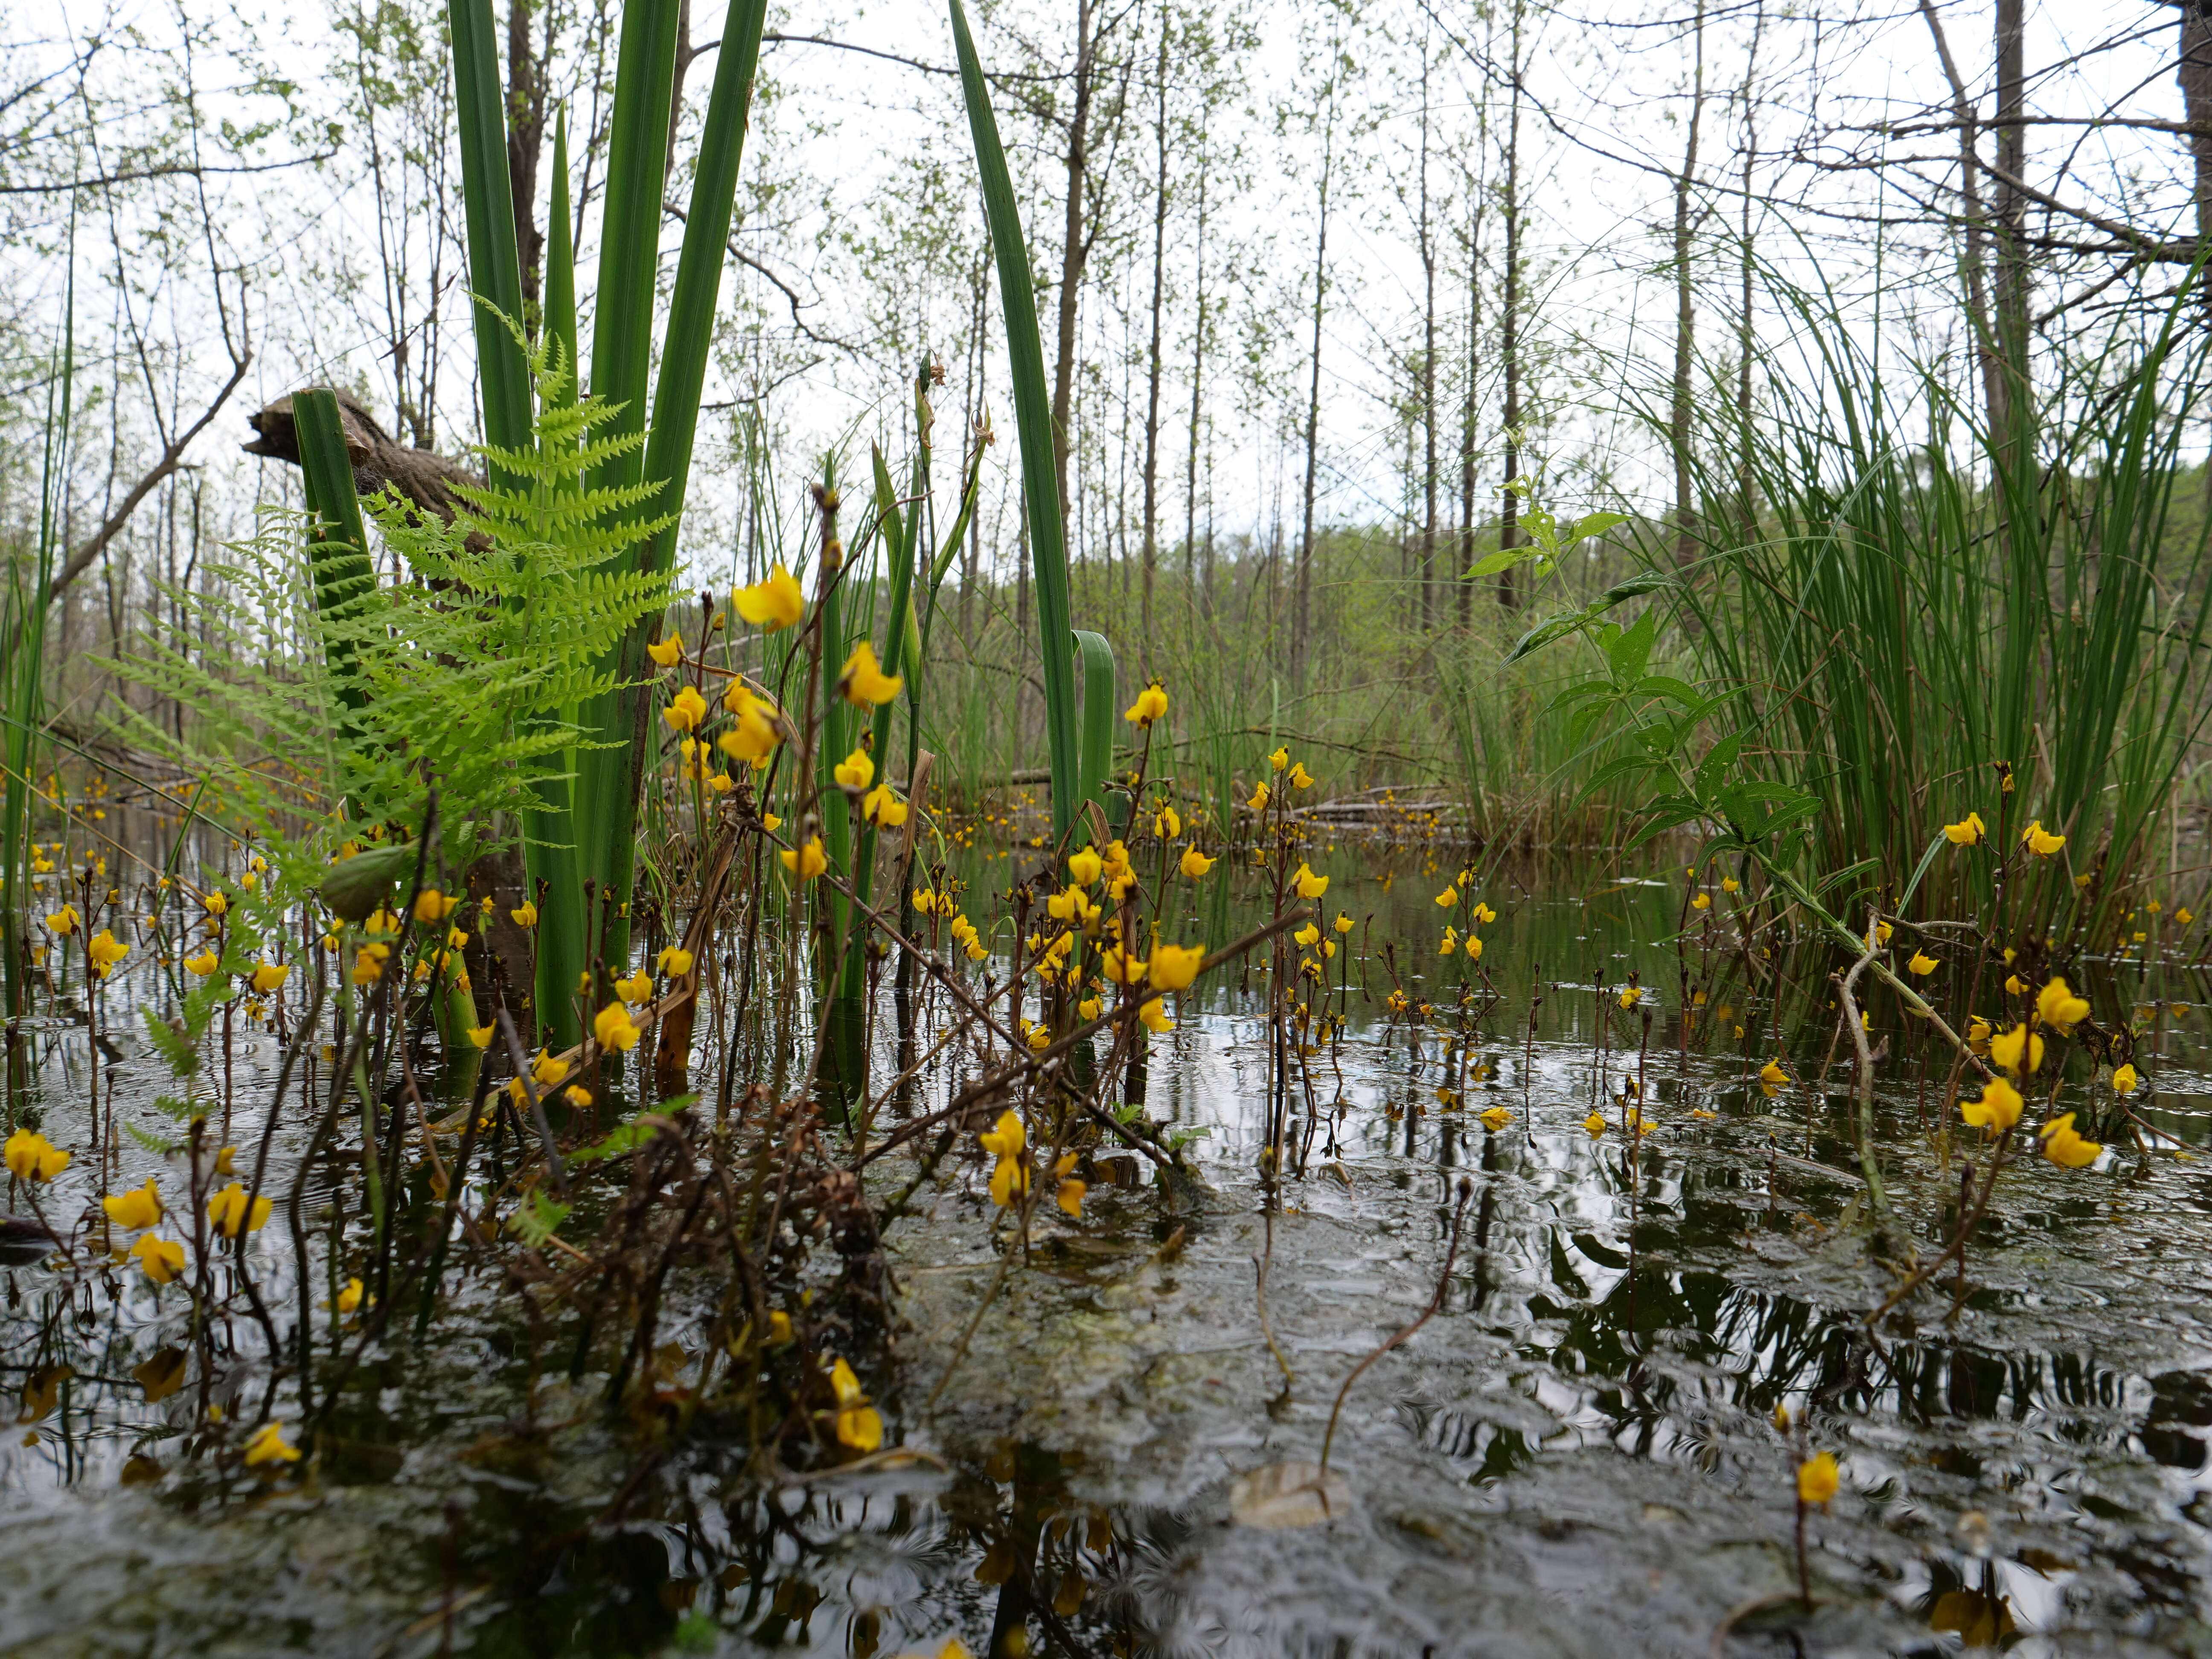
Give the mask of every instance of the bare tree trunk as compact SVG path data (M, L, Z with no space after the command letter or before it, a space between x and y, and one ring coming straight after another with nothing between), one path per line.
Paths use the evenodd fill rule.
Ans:
M1094 79L1093 0L1079 0L1077 54L1074 73L1074 102L1065 160L1067 179L1064 222L1064 240L1057 304L1058 340L1052 408L1056 471L1063 526L1070 514L1067 486L1068 436L1075 356L1079 289L1088 246L1085 234L1085 190L1088 158L1087 147Z
M1740 307L1738 322L1738 354L1737 413L1739 436L1736 493L1743 534L1747 542L1756 536L1756 516L1753 496L1752 447L1754 257L1753 207L1753 180L1758 153L1756 82L1758 52L1763 33L1764 0L1754 15L1754 25L1747 52L1742 94L1745 142L1740 191Z
M1419 612L1425 633L1434 620L1438 478L1436 388L1436 258L1431 223L1428 174L1430 140L1430 71L1425 41L1423 52L1420 140L1419 244L1425 279L1424 340L1419 391L1425 446L1423 466L1424 516L1422 542Z
M2192 129L2190 139L2194 171L2195 220L2199 244L2212 240L2212 0L2182 0L2177 77L2184 99L2185 118Z
M507 35L508 63L507 111L508 166L526 315L534 319L539 306L539 279L544 239L534 216L538 179L544 129L544 105L540 67L532 41L530 0L510 0Z
M979 413L980 385L985 365L988 309L985 301L984 254L980 252L971 274L972 320L965 399L966 420L963 444L975 441L974 433ZM963 570L959 611L959 632L964 649L972 655L974 641L972 629L973 598L980 576L981 513L971 513L966 548L962 554Z
M1311 319L1312 339L1309 401L1305 424L1302 529L1295 587L1295 607L1291 653L1292 685L1302 686L1310 614L1310 570L1315 555L1315 510L1316 489L1319 405L1323 324L1327 289L1327 248L1334 154L1334 121L1336 107L1335 85L1332 80L1324 137L1324 149L1318 199L1319 214Z
M1458 625L1463 632L1471 626L1474 589L1469 572L1475 561L1475 502L1480 300L1482 239L1486 198L1489 92L1486 80L1477 110L1476 173L1468 181L1474 216L1468 240L1468 331L1461 459L1461 531L1458 568L1455 574ZM1486 14L1485 55L1487 58L1493 39L1494 19Z
M1995 206L1997 231L1995 295L1996 342L2000 356L1999 398L1991 409L1991 429L2001 447L2008 451L2017 437L2020 417L2027 410L2026 374L2028 328L2027 255L2024 241L2026 199L2012 182L2025 174L2026 127L2021 118L2024 112L2024 0L1996 0L1994 52L1996 59L1997 186Z
M1521 260L1520 254L1521 210L1518 197L1518 149L1522 96L1522 47L1525 14L1525 0L1516 0L1511 27L1511 87L1504 185L1504 274L1500 342L1505 386L1504 409L1505 446L1504 478L1508 485L1520 477L1521 362L1519 333ZM1509 488L1503 496L1499 544L1501 550L1518 546L1518 495ZM1498 573L1498 603L1510 610L1519 606L1516 571L1510 567Z
M1677 310L1670 422L1674 471L1675 560L1678 565L1688 564L1694 554L1695 535L1691 441L1694 315L1691 263L1692 234L1692 193L1694 186L1704 98L1704 56L1705 8L1701 3L1695 12L1694 33L1695 50L1692 106L1682 168L1674 181L1674 256Z
M1167 91L1170 39L1169 18L1163 12L1158 53L1156 124L1157 151L1152 279L1152 283L1143 485L1142 568L1140 622L1146 664L1148 670L1152 649L1155 573L1158 557L1158 469L1162 368L1162 313L1164 293L1164 231L1169 200L1168 173Z
M1186 483L1185 579L1189 598L1197 592L1196 546L1196 513L1200 453L1201 441L1202 374L1206 343L1207 309L1204 276L1205 241L1207 217L1208 157L1201 135L1198 180L1196 242L1194 268L1195 315L1192 354L1191 393ZM1204 614L1211 618L1210 564Z
M1984 388L1985 416L1993 424L2004 401L2002 362L1990 313L1986 289L1986 235L1978 146L1975 105L1966 88L1932 0L1921 0L1921 10L1929 27L1952 96L1954 118L1959 129L1961 208L1965 224L1964 274L1969 328L1972 334Z

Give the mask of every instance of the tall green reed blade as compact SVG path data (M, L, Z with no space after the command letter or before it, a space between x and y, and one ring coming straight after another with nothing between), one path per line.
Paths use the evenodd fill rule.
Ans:
M535 983L529 988L531 1009L543 1012L564 1044L580 1033L580 1023L572 1013L575 987L590 958L589 927L582 898L583 874L574 800L582 750L573 740L563 748L558 769L550 768L538 779L538 793L545 805L526 814L523 855L532 899L544 893L538 926ZM561 389L551 400L555 408L573 409L582 398L574 265L574 225L564 110L556 117L544 279L544 328L565 373ZM563 720L573 732L579 711L572 702L562 711ZM569 488L580 493L581 480L571 467L565 474Z
M1045 694L1055 843L1064 844L1081 797L1066 552L1056 477L1051 412L1025 239L988 94L961 0L948 0L987 221L1000 279L1006 349L1011 367L1037 604L1040 657Z
M38 732L43 722L44 642L60 532L59 503L74 401L74 247L76 217L73 198L70 224L63 339L58 374L48 385L43 435L40 529L35 571L27 583L19 562L10 561L5 616L0 617L0 638L10 654L3 668L9 706L4 745L6 772L0 795L0 951L4 951L4 986L9 1018L21 1018L27 1007L21 929L28 904L29 850Z
M652 423L646 449L605 470L605 483L659 484L649 509L671 520L640 551L641 568L665 572L672 567L708 363L767 1L737 0L729 15L704 120L699 158L651 403ZM624 406L625 429L635 431L643 420L648 374L678 7L668 0L634 0L624 17L603 246L623 250L611 270L603 255L601 289L594 319L592 392ZM578 793L585 819L581 844L587 871L615 908L607 947L611 960L627 957L627 908L634 884L637 805L649 746L651 678L646 672L646 648L659 632L657 617L633 629L620 651L618 686L582 712L585 732L609 746L588 750L580 757Z
M579 332L574 270L574 228L565 108L556 114L545 264L544 329L557 346L557 362L568 373L564 388L557 401L562 407L574 406L582 397L578 348Z
M584 483L595 489L647 489L632 503L636 515L679 509L690 459L765 9L764 0L736 0L708 107L698 173L661 356L660 386L652 392L653 328L676 46L682 9L678 0L633 0L625 7L618 57L588 389L619 410L600 435L613 439L644 430L649 394L654 426L647 446L607 454ZM628 958L627 903L634 884L637 801L651 740L642 654L657 623L635 629L609 663L619 684L575 708L568 778L546 780L552 811L537 815L531 837L533 878L550 884L539 944L540 986L560 1039L576 1036L569 1000L594 951L582 894L609 917L605 949L611 960ZM464 179L488 439L518 450L532 438L529 385L522 347L499 317L522 318L496 46L489 0L451 0ZM578 364L572 239L564 119L557 124L544 319L573 374ZM643 568L665 570L674 557L673 519L636 554Z
M1081 801L1105 806L1105 787L1112 770L1115 732L1116 663L1112 646L1103 635L1089 629L1074 629L1073 639L1083 672L1079 784Z
M528 443L532 430L532 396L523 350L500 318L523 319L524 311L511 188L499 40L491 0L449 0L457 125L461 161L471 282L477 302L472 308L486 439L493 446L517 450Z
M308 533L308 559L318 615L324 617L342 617L375 580L365 527L335 395L326 388L311 388L295 394L294 404L304 489L313 520ZM364 705L365 692L353 672L354 649L351 637L341 630L328 641L330 665L341 701L356 711Z
M920 513L902 514L895 486L879 447L871 448L879 532L888 550L889 622L881 663L886 674L906 674L912 668L906 652ZM839 935L843 955L829 1024L836 1077L847 1103L856 1103L866 1084L865 1007L866 954L847 917L841 920ZM850 826L852 889L863 903L871 902L878 830L865 821ZM887 703L874 709L870 732L870 750L882 780L888 780L890 732L895 704ZM830 661L825 653L825 676Z

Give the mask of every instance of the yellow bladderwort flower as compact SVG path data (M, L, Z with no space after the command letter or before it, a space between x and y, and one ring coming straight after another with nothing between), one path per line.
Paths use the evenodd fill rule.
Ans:
M672 979L683 979L692 971L695 961L693 953L678 946L672 945L663 948L656 960L657 969L663 975Z
M856 1376L847 1361L840 1357L834 1362L831 1370L831 1385L837 1404L835 1423L835 1434L841 1443L863 1452L872 1452L880 1447L884 1432L880 1414L868 1404Z
M1217 860L1202 854L1196 845L1186 848L1179 860L1178 869L1185 878L1194 881L1203 878Z
M627 1051L635 1047L642 1033L631 1018L628 1008L621 1000L607 1004L595 1018L593 1026L594 1038L602 1049Z
M683 657L684 644L680 632L672 632L661 640L649 643L647 648L653 661L662 669L672 668Z
M66 937L75 934L82 926L80 915L74 905L65 903L60 909L46 916L46 925L50 931L59 936Z
M542 1048L532 1060L531 1078L540 1093L562 1081L568 1076L568 1067L565 1061ZM527 1104L528 1094L521 1078L510 1079L508 1091L511 1099L519 1106Z
M87 942L86 948L88 963L94 976L103 979L128 955L129 947L116 938L110 929L104 928Z
M1182 832L1182 822L1178 814L1172 805L1164 805L1153 818L1153 832L1157 839L1165 842L1170 842L1179 837Z
M2018 1090L2001 1078L1986 1080L1980 1100L1960 1103L1962 1119L1970 1125L2002 1133L2015 1126L2022 1115L2024 1102Z
M1335 931L1340 934L1347 934L1353 927L1355 924L1347 913L1340 911L1334 925Z
M1103 861L1098 853L1085 848L1071 855L1066 862L1071 880L1078 888L1088 888L1099 879L1104 867Z
M743 620L769 633L797 623L804 611L804 598L799 583L781 562L775 562L768 577L751 586L734 591L731 601Z
M2073 1128L2075 1114L2069 1112L2045 1125L2039 1133L2043 1154L2050 1161L2063 1167L2078 1169L2094 1163L2104 1150L2102 1144L2083 1139Z
M696 689L687 685L680 690L662 713L664 720L672 731L685 734L695 733L708 712L708 708L704 699Z
M2042 1021L2063 1035L2070 1034L2074 1027L2089 1017L2092 1009L2087 1000L2075 994L2063 977L2053 976L2038 994L2037 1012Z
M510 918L517 926L525 929L534 927L538 923L539 913L534 902L526 901L523 904L510 910Z
M1168 697L1160 681L1154 679L1138 696L1135 701L1125 714L1126 720L1143 729L1165 715L1169 706Z
M1594 1110L1583 1121L1583 1127L1593 1139L1600 1138L1606 1133L1607 1123L1601 1114Z
M1822 1452L1800 1463L1796 1475L1796 1487L1799 1502L1808 1505L1825 1505L1836 1496L1839 1489L1839 1474L1837 1461L1832 1453Z
M1641 988L1632 986L1622 988L1618 999L1619 1006L1624 1011L1636 1007L1642 1000L1643 994Z
M1293 764L1288 770L1286 779L1296 789L1304 790L1311 787L1316 781L1300 762Z
M854 706L871 708L888 703L898 696L903 683L902 676L884 674L870 642L865 640L856 645L846 661L836 685L836 692Z
M2058 852L2066 843L2067 836L2045 830L2039 819L2032 822L2022 834L2021 840L2032 854L2039 857L2048 857Z
M1927 955L1924 951L1916 951L1915 954L1907 963L1908 970L1915 975L1924 977L1934 973L1941 964L1939 960Z
M1455 953L1458 948L1459 940L1455 928L1448 925L1439 943L1438 954L1442 956L1449 956Z
M383 975L385 958L389 955L389 948L380 944L369 944L358 950L350 976L356 985L368 986L378 982Z
M887 783L879 785L867 793L863 801L863 817L884 830L897 829L906 823L909 814L909 805L896 795Z
M1759 1075L1763 1083L1778 1087L1788 1084L1791 1079L1778 1059L1771 1059L1763 1066Z
M1494 923L1498 919L1498 913L1485 902L1478 902L1471 913L1473 921L1482 926Z
M811 838L799 848L780 850L778 856L784 868L801 882L814 880L828 869L828 861L819 836Z
M1272 796L1267 784L1262 782L1255 786L1246 804L1249 809L1255 813L1265 812Z
M1710 895L1702 891L1694 895L1690 902L1692 909L1701 912L1711 908L1711 899Z
M1434 902L1440 908L1449 908L1455 907L1459 900L1459 894L1455 886L1449 885L1435 896Z
M1735 878L1724 877L1721 883L1722 890L1728 894L1735 894L1740 890L1741 884Z
M1054 1173L1058 1182L1057 1201L1060 1208L1071 1217L1080 1219L1082 1202L1087 1190L1087 1183L1073 1174L1079 1162L1079 1154L1073 1152L1065 1153L1055 1162Z
M1181 991L1188 988L1194 981L1206 954L1203 945L1183 947L1161 944L1154 945L1147 965L1150 981L1155 988L1165 991Z
M185 958L184 964L189 971L203 978L213 975L220 967L220 958L211 947L197 955Z
M614 988L625 1002L641 1003L651 999L653 981L651 973L641 968L629 977L616 979Z
M727 756L750 763L764 761L782 738L773 705L734 678L724 693L724 708L732 715L732 726L717 739L718 745Z
M1157 1035L1164 1035L1174 1029L1175 1022L1167 1017L1163 1000L1158 996L1150 998L1139 1006L1138 1017L1149 1030Z
M273 1420L254 1434L246 1443L244 1462L250 1467L275 1463L287 1463L298 1461L302 1454L283 1439L283 1425Z
M164 1212L155 1182L149 1179L142 1187L104 1197L100 1201L110 1224L131 1231L154 1226Z
M465 1028L465 1034L471 1045L478 1049L488 1049L495 1032L495 1026L489 1024Z
M1103 1001L1099 995L1093 994L1078 1004L1078 1017L1086 1024L1098 1019L1103 1011Z
M1468 961L1471 963L1480 961L1484 949L1484 940L1470 933L1462 942L1462 949Z
M1967 1036L1970 1048L1978 1054L1985 1054L1992 1033L1992 1028L1990 1022L1979 1016L1970 1017Z
M1294 889L1299 897L1308 901L1317 899L1326 894L1331 878L1311 872L1308 865L1302 862L1294 877Z
M205 914L213 917L221 917L226 915L229 908L227 895L220 890L213 890L205 895L201 901Z
M1993 1036L1989 1042L1990 1057L2001 1069L2017 1075L2024 1071L2030 1075L2039 1070L2045 1050L2045 1040L2023 1023L2008 1032Z
M2125 1095L2133 1091L2139 1081L2139 1075L2132 1064L2124 1063L2114 1070L2112 1078L2112 1086L2116 1094Z
M1962 821L1943 826L1943 835L1954 846L1972 846L1979 843L1986 835L1986 827L1977 812L1970 811Z
M1479 1115L1480 1119L1487 1131L1493 1133L1500 1132L1509 1126L1511 1121L1511 1115L1509 1109L1501 1105L1487 1109Z
M875 768L872 758L865 748L856 746L843 761L833 766L833 775L838 786L850 792L857 793L867 789L874 776Z
M290 964L276 964L263 961L258 963L251 975L251 983L254 990L264 995L273 994L285 983L291 970Z
M1143 958L1132 957L1118 945L1108 949L1100 955L1100 971L1106 979L1125 986L1137 983L1146 978L1147 964Z
M2027 988L2025 982L2015 975L2008 976L2004 983L2004 989L2008 996L2018 997L2025 994Z
M1279 773L1286 769L1291 761L1286 745L1279 747L1269 757L1270 766L1273 770Z
M157 1286L169 1283L181 1273L185 1267L185 1254L181 1243L164 1239L148 1234L138 1240L130 1250L130 1258L137 1261L144 1275Z
M265 1224L272 1208L272 1200L266 1195L254 1196L249 1206L248 1196L243 1184L234 1181L209 1199L208 1219L224 1237L236 1239L243 1232L258 1231Z
M417 895L413 910L416 921L427 926L444 922L456 907L459 898L447 896L436 889L426 889ZM386 930L396 933L398 930L395 926Z
M1028 1188L1027 1171L1021 1160L1027 1145L1025 1129L1019 1115L1010 1109L1003 1112L992 1130L981 1133L978 1137L982 1148L998 1160L988 1188L994 1204L1002 1208L1012 1205Z
M353 1314L359 1310L365 1297L365 1288L362 1279L354 1276L339 1292L336 1301L336 1311L342 1315Z

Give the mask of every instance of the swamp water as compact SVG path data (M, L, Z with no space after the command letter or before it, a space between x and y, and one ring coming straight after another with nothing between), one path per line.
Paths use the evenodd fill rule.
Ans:
M605 1421L603 1388L463 1284L420 1346L398 1332L347 1395L319 1456L270 1480L187 1455L204 1407L258 1411L259 1334L241 1320L219 1385L181 1361L182 1297L121 1270L74 1283L23 1249L4 1270L4 1379L21 1419L0 1457L0 1654L614 1655L767 1650L933 1656L955 1634L976 1653L1354 1654L2209 1654L2207 1446L2212 1433L2212 1164L2118 1146L2083 1171L2023 1158L2004 1177L1971 1250L1963 1304L1948 1272L1868 1339L1862 1321L1897 1282L1869 1254L1866 1194L1845 1129L1845 1070L1769 1094L1755 1073L1771 1051L1816 1079L1834 1027L1820 948L1780 956L1781 994L1723 952L1686 959L1707 1005L1684 1038L1674 934L1681 894L1655 882L1574 899L1505 897L1482 963L1500 995L1486 1018L1441 1009L1417 1036L1385 1016L1385 938L1437 996L1431 872L1339 857L1327 908L1376 916L1346 947L1362 964L1336 1058L1321 1057L1279 1180L1265 1181L1270 1030L1232 970L1152 1047L1146 1106L1190 1140L1201 1182L1167 1182L1101 1147L1079 1224L1040 1202L1026 1253L993 1213L971 1134L884 1239L899 1322L887 1364L866 1379L888 1425L883 1453L763 1481L744 1448L696 1439L654 1447ZM1937 1133L1945 1067L1922 1081L1917 1040L1881 996L1874 1017L1902 1052L1879 1073L1879 1121L1896 1255L1942 1249L1972 1132ZM2146 1119L2194 1151L2212 1141L2212 1032L2201 975L2117 963L2094 988L2100 1019L2157 999ZM29 1094L58 1144L86 1146L87 1031L66 1002L25 1028ZM148 971L112 987L104 1053L119 1119L173 1135L150 1101L167 1082L129 1005L162 993ZM1841 1492L1806 1522L1816 1609L1796 1604L1794 1471L1807 1449L1840 1458ZM1322 1481L1311 1474L1346 1376L1435 1297L1457 1215L1460 1245L1436 1316L1352 1382ZM277 1053L267 1035L239 1041L237 1142L252 1145ZM252 1247L270 1304L290 1306L285 1229L270 1225ZM64 1219L89 1202L99 1158L82 1153L43 1202ZM114 1191L165 1171L161 1158L124 1139L108 1170ZM1651 1128L1632 1149L1616 1096L1641 1071ZM1632 968L1653 991L1649 1036L1613 994ZM914 1161L894 1156L871 1179L904 1186Z

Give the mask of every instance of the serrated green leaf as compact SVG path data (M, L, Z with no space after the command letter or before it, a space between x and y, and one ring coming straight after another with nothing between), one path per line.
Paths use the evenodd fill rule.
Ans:
M511 1231L530 1246L540 1249L553 1237L573 1208L573 1205L551 1200L541 1192L532 1194L528 1202L518 1207L507 1224Z
M165 1158L176 1150L176 1144L149 1133L126 1121L122 1126L125 1133L143 1150Z
M173 1074L179 1077L189 1077L198 1070L198 1058L195 1046L148 1006L141 1006L142 1021L150 1042Z

